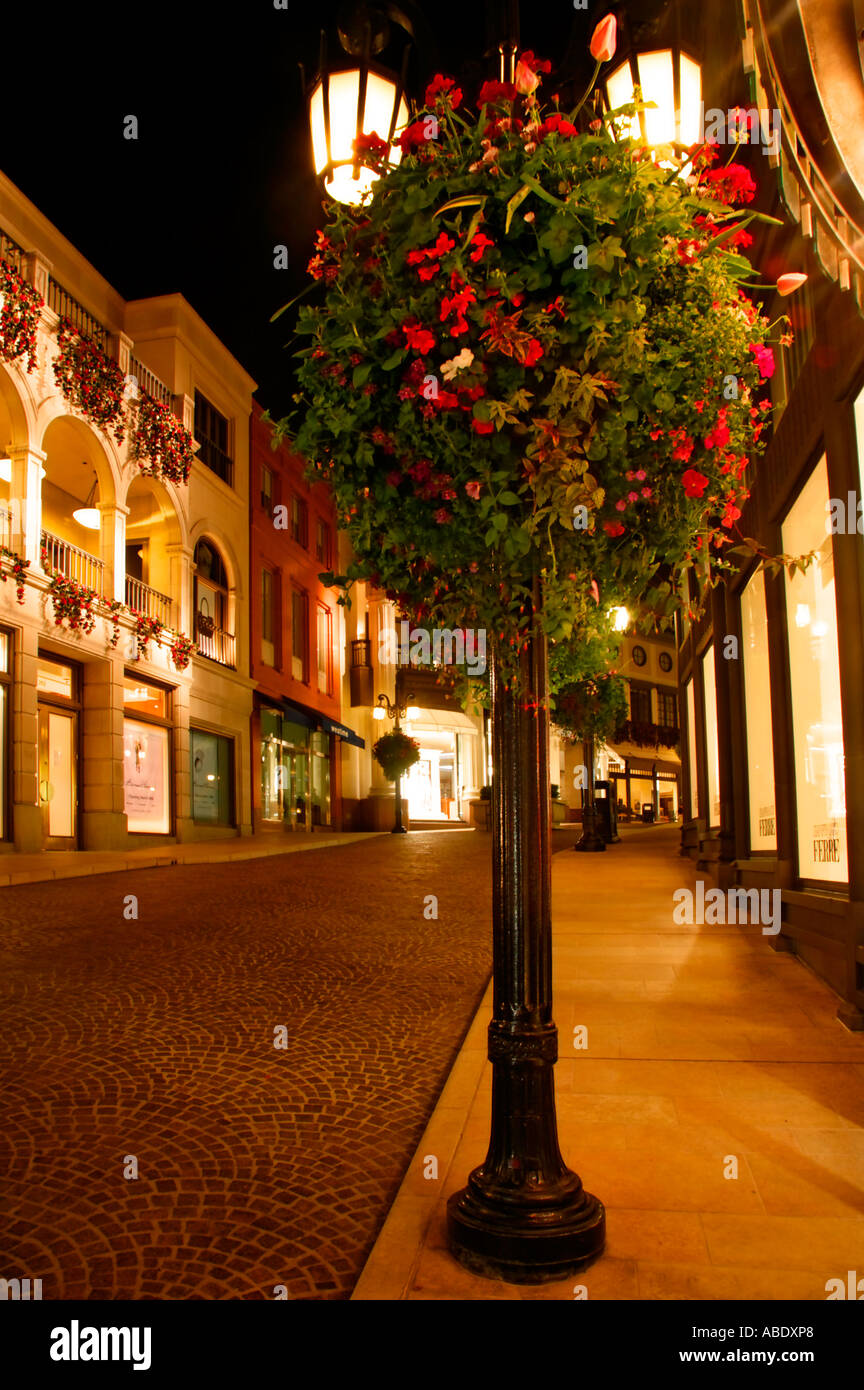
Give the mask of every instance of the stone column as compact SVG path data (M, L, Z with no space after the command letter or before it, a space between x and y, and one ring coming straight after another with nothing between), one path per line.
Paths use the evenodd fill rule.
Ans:
M42 817L39 799L38 770L38 699L36 686L37 674L38 633L35 627L25 626L17 630L13 638L14 650L14 682L12 692L12 753L13 781L12 830L16 850L24 853L40 851L43 845Z
M40 562L41 536L41 482L46 456L43 451L23 445L10 447L9 454L12 462L10 492L10 516L11 548L30 562L31 568L36 568Z
M180 542L168 544L165 548L168 556L170 580L168 592L172 600L171 617L171 625L175 630L195 638L194 616L192 611L193 595L193 551Z
M81 848L86 849L122 849L128 846L127 820L124 801L124 662L121 654L113 653L106 659L85 664L83 668L82 757L79 779L81 815Z
M106 599L125 602L126 554L126 520L130 508L111 502L98 502L97 506L100 513L100 557L104 565L104 595Z
M195 838L195 829L192 817L191 782L190 690L190 684L182 680L172 691L172 702L174 729L174 804L176 835L177 841L187 841Z

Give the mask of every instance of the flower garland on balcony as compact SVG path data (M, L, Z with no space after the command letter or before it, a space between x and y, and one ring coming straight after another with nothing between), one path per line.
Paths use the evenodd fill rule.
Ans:
M103 431L112 431L117 442L123 443L126 430L125 395L126 379L118 363L109 357L93 340L82 334L69 319L62 318L58 327L59 353L53 364L55 379L65 398Z
M187 483L194 455L192 436L168 407L139 388L139 397L132 407L134 418L130 446L130 457L137 462L141 473L177 483Z
M10 262L0 258L0 294L2 301L0 312L0 356L8 363L26 355L28 362L27 371L31 373L36 365L36 339L43 299Z
M109 640L109 644L112 649L116 649L119 640L121 628L120 625L120 615L125 605L120 600L114 600L106 603L107 611L107 616L109 616L112 623L112 634Z
M54 571L50 577L49 592L53 606L55 626L62 626L64 622L68 622L69 628L87 634L92 633L96 620L95 606L100 599L96 592ZM43 568L46 560L43 556Z
M11 573L16 583L16 596L18 604L23 604L25 592L24 581L31 562L24 559L16 552L2 544L0 548L0 554L8 564ZM8 576L6 571L0 568L0 581L5 583Z
M331 202L309 270L323 290L323 304L299 310L299 429L287 420L279 426L330 487L357 557L336 584L367 578L422 622L486 627L499 662L519 652L533 624L535 579L541 579L543 626L552 641L590 630L594 587L608 603L635 602L666 570L653 607L662 614L687 604L686 571L708 553L719 564L745 502L771 407L764 386L774 369L769 323L742 288L754 274L743 255L755 186L742 165L714 169L716 146L656 150L625 133L636 104L594 120L582 103L570 112L540 107L537 91L549 64L522 53L513 83L486 82L471 113L453 79L438 75L427 89L424 109L400 138L402 162L391 165L387 143L373 134L358 141L358 157L380 176L360 208ZM598 68L615 53L614 19L608 17L591 42Z
M197 644L191 639L183 634L178 634L170 645L171 657L176 669L183 672L188 666L192 656L196 654L198 650Z
M163 624L157 619L130 607L128 610L133 620L137 650L136 661L147 657L150 640L155 640L157 645L161 646L161 637L164 630Z

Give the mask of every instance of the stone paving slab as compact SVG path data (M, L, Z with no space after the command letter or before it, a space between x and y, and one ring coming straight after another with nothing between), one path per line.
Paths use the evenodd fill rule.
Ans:
M291 1299L346 1299L365 1261L486 987L490 968L491 861L488 835L430 833L369 838L320 854L283 854L263 859L126 872L7 888L0 899L0 992L4 1021L4 1083L0 1124L0 1276L43 1279L43 1299L270 1299L281 1284ZM137 920L123 917L129 895L137 899ZM437 917L423 916L429 894L437 896ZM285 1024L284 1047L274 1047L274 1029Z
M694 867L679 857L675 829L634 830L603 855L556 854L553 863L553 975L560 1050L555 1079L561 1152L607 1209L607 1249L584 1274L540 1286L514 1286L474 1276L451 1258L446 1241L446 1200L486 1158L491 1110L491 1070L485 1055L485 1028L491 1013L491 990L483 1001L354 1293L354 1300L464 1301L573 1300L577 1284L593 1300L825 1300L827 1281L864 1268L864 1034L848 1032L836 1019L837 996L794 957L774 952L758 927L676 926L671 919L673 890L694 885ZM587 1027L587 1050L572 1048L576 1026ZM439 1156L437 1179L427 1179L429 1154ZM729 1156L737 1161L737 1177L727 1177Z

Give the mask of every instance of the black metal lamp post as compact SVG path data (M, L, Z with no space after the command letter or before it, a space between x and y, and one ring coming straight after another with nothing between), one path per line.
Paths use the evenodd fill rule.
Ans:
M601 852L606 850L606 841L598 830L594 780L595 741L592 735L583 740L583 755L586 774L585 786L583 792L583 828L581 836L574 846L575 850L581 852Z
M411 701L415 698L412 692L405 697L405 704L401 704L397 701L391 702L386 695L380 693L377 699L377 706L372 715L377 719L388 717L394 720L394 732L401 732L401 720L407 718ZM401 789L401 773L395 780L395 823L391 834L406 834L407 830L403 823L403 807Z
M605 1212L597 1198L585 1192L577 1174L568 1169L559 1150L552 1069L557 1058L557 1029L552 1017L549 724L546 641L538 622L521 658L522 692L507 688L494 654L491 671L493 761L492 810L493 846L493 1015L488 1034L488 1054L493 1070L491 1138L485 1162L471 1173L466 1187L448 1201L448 1238L453 1255L476 1273L517 1283L535 1283L563 1277L584 1267L600 1254L605 1242ZM539 586L535 591L535 611L539 610Z

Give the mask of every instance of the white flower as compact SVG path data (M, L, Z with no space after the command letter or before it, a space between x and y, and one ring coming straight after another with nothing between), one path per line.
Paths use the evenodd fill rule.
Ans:
M441 372L445 381L451 381L459 371L466 369L471 366L474 360L474 354L470 349L464 348L457 356L442 364Z

